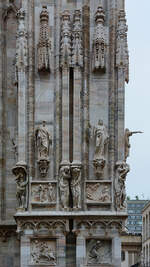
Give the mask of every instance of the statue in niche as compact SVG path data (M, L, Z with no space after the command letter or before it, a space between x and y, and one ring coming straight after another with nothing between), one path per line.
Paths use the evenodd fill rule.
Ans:
M71 183L71 190L73 198L73 209L80 209L81 207L81 166L74 166L76 165L72 166L71 171L72 176Z
M95 152L93 162L93 164L95 168L95 173L97 174L101 174L103 172L105 165L106 161L105 156L106 146L108 143L109 136L108 135L105 125L104 125L102 120L99 120L98 125L94 130L95 144L96 142Z
M17 187L16 192L16 196L18 203L18 209L20 209L24 210L26 207L26 187L28 183L27 176L27 172L25 163L21 162L18 162L14 168L12 170L13 173L16 177L16 181Z
M49 148L51 144L52 146L52 140L51 136L46 127L46 123L47 122L43 121L42 126L37 128L35 134L36 139L36 143L38 150L38 160L48 158L49 156Z
M130 170L129 166L126 162L122 161L118 161L116 164L116 168L117 176L115 182L115 198L116 208L117 210L121 210L126 208L126 195L125 186L126 176L127 174Z
M62 209L67 210L68 210L69 206L69 181L71 177L70 170L70 166L66 165L65 166L61 166L60 169L59 186L60 194L60 198Z
M132 132L128 130L130 129L126 128L125 131L125 159L126 161L127 157L129 157L130 144L129 140L130 136L134 135L132 134L142 133L144 132L138 131L134 131Z
M32 263L39 264L50 264L55 265L56 263L56 258L55 253L57 252L53 252L51 247L50 247L46 241L40 242L37 240L35 240L32 245L31 255Z

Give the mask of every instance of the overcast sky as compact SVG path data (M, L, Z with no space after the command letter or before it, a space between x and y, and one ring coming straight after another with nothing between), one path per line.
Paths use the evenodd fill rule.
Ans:
M127 177L127 195L134 197L138 195L142 198L150 198L150 0L126 0L126 11L128 27L128 38L130 61L130 81L125 90L126 97L125 108L126 106L125 117L125 126L133 131L140 130L144 132L143 134L137 134L130 137L130 142L131 146L130 153L130 157L128 158L128 162L130 165L131 170Z

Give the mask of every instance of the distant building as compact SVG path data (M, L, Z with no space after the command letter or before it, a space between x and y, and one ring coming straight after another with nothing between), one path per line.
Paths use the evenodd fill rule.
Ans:
M142 242L142 238L141 234L123 234L121 239L122 245L121 262L121 267L130 267L134 266L141 267L141 263L140 265L141 259Z
M128 200L127 203L127 209L128 215L127 226L129 233L138 234L142 234L142 210L146 204L147 202L147 200L139 200L133 199L135 200Z
M145 207L144 207L142 211L143 223L142 240L143 257L143 266L146 267L150 267L150 200Z

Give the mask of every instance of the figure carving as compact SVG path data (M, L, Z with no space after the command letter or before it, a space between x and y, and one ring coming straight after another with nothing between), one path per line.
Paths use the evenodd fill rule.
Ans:
M126 208L126 193L125 186L126 176L127 174L130 170L129 166L126 162L122 161L118 161L116 164L116 172L115 189L115 198L116 208L117 210L121 210Z
M27 192L26 187L28 183L27 176L26 164L23 162L18 162L14 168L12 170L13 173L16 177L16 181L17 187L16 192L16 196L18 203L18 209L21 210L25 210L26 206L26 194Z
M106 146L108 143L109 138L105 125L104 125L102 120L99 120L98 125L94 130L95 144L96 142L95 152L93 162L94 168L95 166L95 170L96 176L98 173L98 175L102 173L104 169L106 161L105 157L106 147Z
M52 146L52 140L51 136L46 127L46 123L44 120L42 126L37 128L35 134L36 141L36 145L38 149L38 160L43 159L47 159L49 156L49 148L51 144Z
M45 159L41 158L38 162L39 167L39 171L40 171L42 177L45 177L47 175L50 161L47 159Z
M120 10L118 20L117 38L116 51L116 66L119 67L123 67L125 71L125 80L128 84L129 78L129 58L128 51L127 36L127 32L128 28L126 24L126 21L125 14L124 10Z
M104 202L102 203L109 202L111 201L110 194L110 189L108 185L103 185L99 183L91 183L93 184L88 183L86 187L86 192L87 200L89 201Z
M101 69L101 70L105 71L106 65L105 61L106 53L106 30L104 24L105 19L105 15L103 7L100 4L100 7L99 5L95 14L95 33L93 43L93 70Z
M27 33L25 29L25 12L22 8L17 12L18 22L18 29L17 33L16 48L16 72L17 82L18 80L18 74L21 70L25 72L27 65Z
M70 170L70 166L68 165L62 165L60 168L59 186L60 194L60 198L62 209L67 210L68 210L69 204L69 181L71 177Z
M129 157L130 144L129 140L130 136L134 135L132 134L143 133L140 131L132 131L134 132L129 131L128 127L126 130L125 128L125 159L126 161L127 157Z
M34 240L31 247L31 259L32 263L39 264L47 264L56 265L56 251L53 251L49 243L45 241L40 242L42 241Z
M60 53L60 65L63 69L63 67L67 67L71 65L71 35L70 18L70 14L68 10L65 10L62 14L62 23L61 36Z
M52 184L53 183L47 183L49 184L44 185L46 184L39 184L38 187L33 187L32 191L33 199L34 202L47 203L52 203L56 201L56 197L54 187Z
M110 263L111 261L111 256L112 258L111 251L111 245L109 241L95 240L93 239L89 241L88 246L88 259L87 257L88 264L99 264Z
M51 45L49 37L48 27L49 15L47 10L47 6L43 6L40 15L40 34L38 46L38 71L50 71L50 67L51 51Z
M72 177L71 182L71 190L73 198L73 209L80 209L81 207L81 165L77 165L79 164L75 165L72 165L71 168L71 175L72 173L71 179Z
M73 31L73 39L72 56L72 62L73 66L78 66L83 67L83 50L82 37L82 33L81 16L81 11L79 10L75 10L74 16Z

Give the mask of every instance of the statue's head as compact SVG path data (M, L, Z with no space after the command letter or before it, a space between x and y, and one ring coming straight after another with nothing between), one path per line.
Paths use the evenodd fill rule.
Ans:
M103 120L100 119L98 122L98 125L103 125Z

